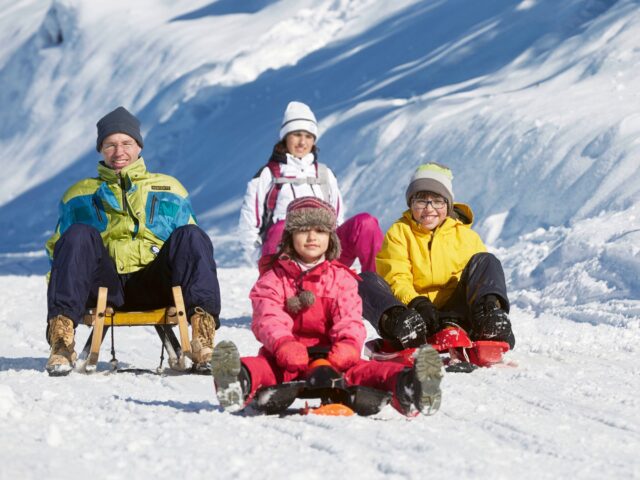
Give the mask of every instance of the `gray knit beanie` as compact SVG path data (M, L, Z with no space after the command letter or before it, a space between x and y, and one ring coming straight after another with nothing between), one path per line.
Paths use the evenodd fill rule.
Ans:
M413 174L405 194L407 205L411 207L411 199L417 193L423 191L430 191L442 196L446 199L450 208L453 206L453 198L454 198L452 185L453 175L451 171L448 167L435 163L427 163L419 166Z
M114 133L124 133L134 139L141 148L143 148L143 141L140 129L140 121L124 107L120 106L100 119L97 124L97 141L96 148L99 153L105 138Z

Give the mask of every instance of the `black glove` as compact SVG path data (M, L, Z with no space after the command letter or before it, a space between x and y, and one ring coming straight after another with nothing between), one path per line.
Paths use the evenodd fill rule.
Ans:
M425 323L422 317L416 310L401 306L397 306L387 311L381 320L380 325L380 332L383 337L390 339L397 343L402 349L417 347L426 343L427 337L427 331Z
M434 334L440 329L440 325L438 311L435 306L428 297L422 296L418 296L411 301L408 305L409 308L417 311L422 317L426 326L427 336L430 336Z

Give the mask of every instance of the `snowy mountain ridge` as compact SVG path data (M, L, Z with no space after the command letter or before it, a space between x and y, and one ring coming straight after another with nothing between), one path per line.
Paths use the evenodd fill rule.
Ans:
M0 225L5 233L0 243L0 263L5 272L44 272L48 268L40 248L55 224L57 200L73 179L94 175L97 156L94 147L96 118L121 103L140 114L145 136L145 157L150 168L177 176L190 190L197 215L216 242L218 259L223 266L239 264L233 232L246 182L267 158L286 102L296 97L311 104L319 118L321 158L338 174L349 212L368 211L378 216L384 229L402 212L404 187L415 165L431 159L453 167L456 198L473 206L477 228L491 246L508 247L539 228L548 229L634 208L640 200L639 146L640 98L631 81L638 76L640 52L635 44L640 17L637 1L493 1L471 6L462 2L289 1L217 2L152 2L96 4L73 0L55 0L49 4L27 1L4 10L1 20L8 46L0 57L1 101L0 140L11 175L0 178ZM638 289L632 275L605 289L604 297L619 289L637 299ZM637 216L626 215L628 233L639 228ZM33 203L39 204L39 215L31 215ZM29 22L10 22L15 14Z

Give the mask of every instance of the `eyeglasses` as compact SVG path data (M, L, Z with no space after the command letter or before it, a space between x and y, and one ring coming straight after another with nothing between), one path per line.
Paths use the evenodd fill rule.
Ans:
M446 200L442 199L427 200L421 199L413 199L412 202L412 207L418 210L422 210L426 208L430 203L433 209L439 210L443 209L447 204Z
M103 145L102 149L107 152L109 153L115 151L118 147L122 147L125 151L129 151L133 149L135 147L136 143L135 141L125 141L127 142L119 143L111 143L103 144Z

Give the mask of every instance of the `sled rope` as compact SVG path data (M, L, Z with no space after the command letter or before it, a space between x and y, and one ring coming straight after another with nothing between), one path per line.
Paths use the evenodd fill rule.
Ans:
M110 361L110 362L112 366L113 370L117 370L117 368L118 360L116 359L115 352L114 331L115 329L113 323L112 324L110 329L111 331L111 353L112 357Z
M158 367L157 370L158 373L161 373L164 359L165 343L167 337L166 336L166 331L167 319L165 314L163 321L162 328L163 334L161 340L161 345L160 362ZM169 354L168 350L167 349L167 354Z

